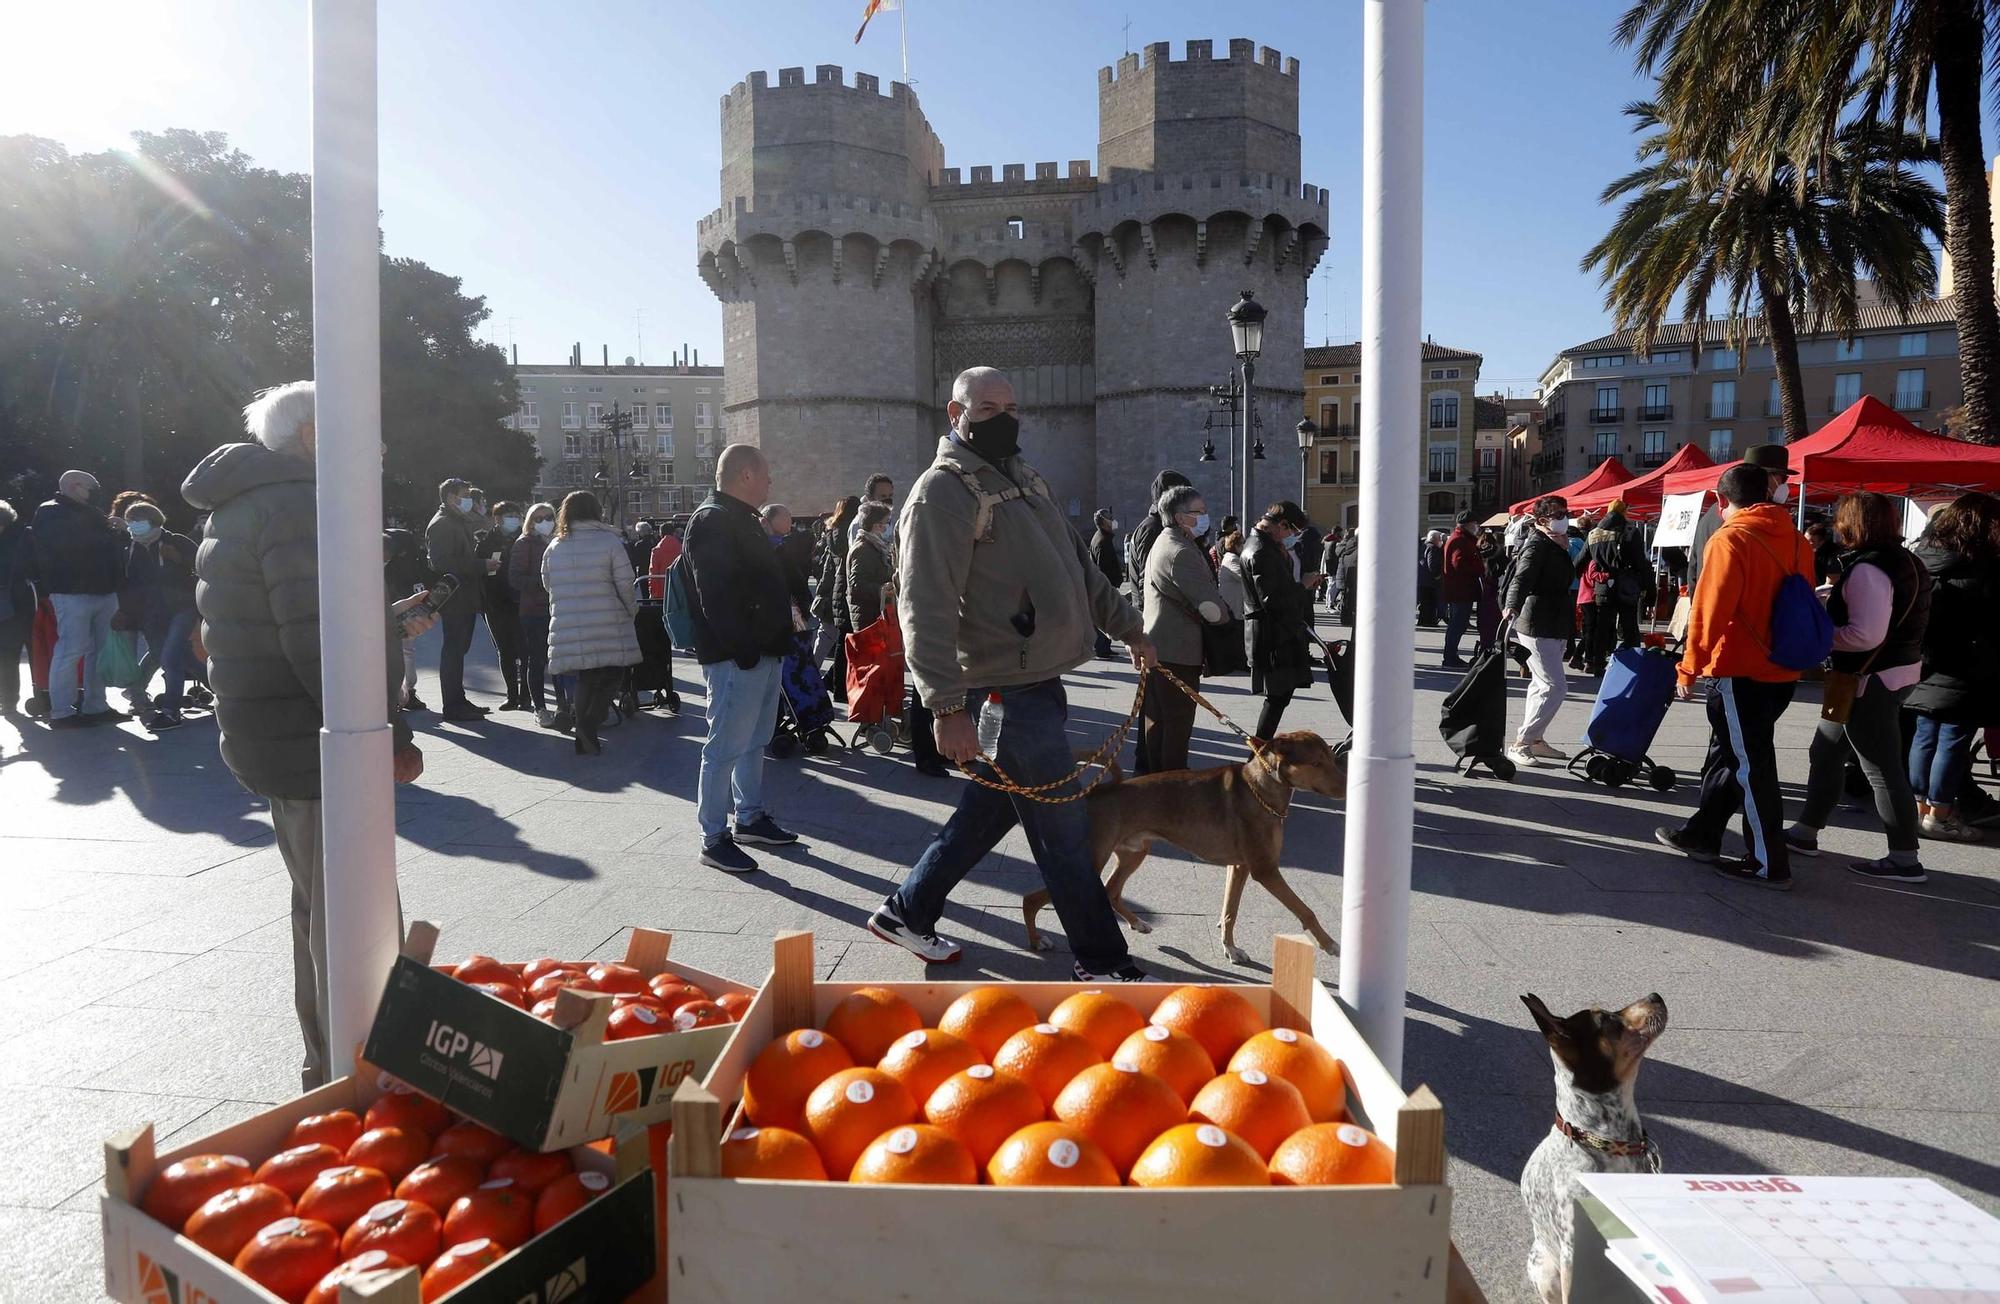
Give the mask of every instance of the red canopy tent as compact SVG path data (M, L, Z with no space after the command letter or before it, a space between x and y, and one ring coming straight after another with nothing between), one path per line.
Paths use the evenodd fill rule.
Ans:
M1803 502L1808 494L1819 500L1864 490L1907 496L1952 493L1970 490L2000 492L2000 448L1955 440L1923 431L1873 396L1865 396L1819 430L1789 447L1789 462L1801 474L1795 478L1795 501ZM1673 494L1712 490L1725 467L1712 466L1671 476L1664 491Z
M1676 474L1697 474L1714 466L1712 460L1694 443L1684 445L1661 466L1616 486L1589 494L1567 496L1572 517L1586 513L1595 514L1607 508L1613 500L1624 499L1628 519L1645 520L1657 516L1660 508L1664 482Z
M1631 480L1634 474L1614 457L1601 462L1577 481L1565 487L1548 492L1569 500L1576 495L1593 493ZM1513 505L1509 514L1520 514L1528 511L1536 499L1545 495L1538 494Z

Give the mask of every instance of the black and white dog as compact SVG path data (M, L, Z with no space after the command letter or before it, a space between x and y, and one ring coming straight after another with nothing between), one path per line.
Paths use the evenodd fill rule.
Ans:
M1568 1299L1572 1264L1572 1187L1578 1174L1660 1172L1661 1156L1642 1126L1634 1099L1634 1081L1643 1056L1667 1025L1667 1008L1657 992L1616 1012L1591 1007L1559 1020L1535 994L1522 996L1549 1046L1554 1064L1556 1115L1551 1131L1529 1158L1520 1183L1534 1233L1527 1264L1529 1277L1543 1304L1560 1304Z

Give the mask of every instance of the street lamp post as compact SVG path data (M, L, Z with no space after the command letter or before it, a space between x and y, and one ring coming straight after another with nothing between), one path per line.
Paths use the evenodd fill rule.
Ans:
M633 415L623 410L619 403L614 401L610 413L600 419L603 428L610 433L612 445L608 479L608 490L613 496L613 503L606 515L613 525L623 527L625 464L624 443L634 423Z
M1319 429L1309 416L1301 419L1297 425L1296 430L1301 459L1299 504L1302 510L1306 510L1311 456L1319 433ZM1309 510L1306 515L1310 518L1311 514Z
M1263 451L1260 440L1253 452L1251 443L1254 420L1254 379L1257 360L1261 352L1262 332L1268 310L1256 302L1252 291L1245 289L1226 315L1231 331L1235 355L1241 367L1240 388L1236 388L1239 378L1232 373L1232 386L1241 397L1242 429L1242 490L1239 508L1240 518L1247 522L1253 511L1253 477L1252 460L1263 460Z

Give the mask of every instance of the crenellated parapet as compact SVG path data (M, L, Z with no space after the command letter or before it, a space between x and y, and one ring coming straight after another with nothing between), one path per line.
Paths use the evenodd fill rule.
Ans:
M1100 86L1146 73L1172 75L1175 71L1198 72L1212 65L1228 64L1257 69L1296 82L1299 75L1299 60L1295 57L1286 58L1274 47L1264 46L1260 52L1257 43L1244 37L1228 41L1226 56L1215 56L1213 40L1191 39L1185 42L1185 58L1178 60L1172 59L1172 42L1153 42L1145 46L1143 54L1131 53L1123 55L1115 66L1103 66L1098 73Z

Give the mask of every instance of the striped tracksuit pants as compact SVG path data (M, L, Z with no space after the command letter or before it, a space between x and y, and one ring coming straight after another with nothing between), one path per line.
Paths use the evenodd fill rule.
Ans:
M1719 848L1730 819L1741 809L1747 854L1769 877L1782 879L1790 876L1787 848L1783 838L1784 814L1774 747L1775 726L1793 699L1795 682L1769 683L1743 678L1713 679L1706 706L1712 732L1702 773L1699 806L1684 827L1692 839L1711 848Z

